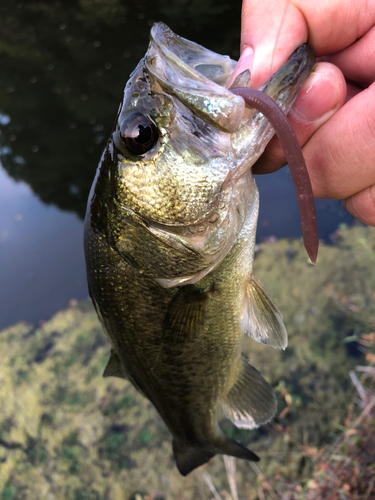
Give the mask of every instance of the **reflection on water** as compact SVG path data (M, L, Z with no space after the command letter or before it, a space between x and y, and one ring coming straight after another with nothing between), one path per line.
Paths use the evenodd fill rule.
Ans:
M1 6L1 26L2 52L0 58L2 73L0 85L0 111L11 119L9 123L0 123L4 167L12 177L26 181L44 202L54 204L63 209L73 211L83 218L90 186L104 143L110 132L125 82L147 48L150 27L154 20L164 20L177 33L208 46L218 52L225 52L234 57L238 57L240 10L240 1L231 3L226 0L207 2L178 2L174 4L165 0L147 1L96 0L84 1L23 3L4 0Z
M31 187L24 200L25 188L16 183L0 184L0 201L1 207L0 233L6 233L11 220L21 239L12 245L6 237L1 240L2 262L6 263L6 280L1 281L2 307L7 312L0 315L0 327L22 319L34 322L48 317L70 300L87 296L81 246L81 227L77 218L63 213L39 201L83 217L90 188L101 153L112 126L126 80L147 48L150 27L154 21L163 20L176 32L213 50L238 58L241 1L218 0L169 2L165 0L145 1L98 0L30 3L5 0L0 5L1 72L0 89L0 151L3 167L13 179L27 183ZM261 195L260 218L258 236L260 240L272 235L296 237L300 235L300 225L294 190L288 172L258 178ZM340 222L350 222L350 217L342 211L337 202L318 201L317 208L320 237L327 239ZM26 202L28 217L18 224L12 217L18 214L24 215ZM6 213L10 219L5 223Z
M40 320L49 318L56 310L67 306L70 299L87 296L87 290L82 242L82 223L75 214L63 212L53 206L47 206L37 199L28 185L23 182L16 183L0 168L0 259L1 263L0 308L0 328L22 319L37 324Z
M3 0L0 7L1 72L0 87L0 150L3 167L13 179L25 181L38 197L34 197L26 187L9 181L0 185L0 201L1 207L0 233L5 234L12 223L20 239L10 244L11 236L1 236L1 259L6 268L5 279L1 280L2 313L0 317L0 327L23 319L34 322L48 317L72 298L81 298L87 295L81 246L82 227L76 217L42 205L40 201L83 217L90 188L105 141L110 132L126 80L147 48L150 27L154 20L163 20L180 34L209 46L215 50L229 53L233 57L238 57L240 2L219 1L170 3L164 0L151 1L91 0L86 1L18 2ZM24 219L17 224L13 217L21 213Z

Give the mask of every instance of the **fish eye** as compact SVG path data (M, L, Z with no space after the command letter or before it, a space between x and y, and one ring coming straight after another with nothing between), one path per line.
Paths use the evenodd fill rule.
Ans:
M148 117L138 112L134 112L126 116L120 124L120 134L126 148L131 154L139 156L147 152L153 148L157 141L159 136L157 127L155 125Z

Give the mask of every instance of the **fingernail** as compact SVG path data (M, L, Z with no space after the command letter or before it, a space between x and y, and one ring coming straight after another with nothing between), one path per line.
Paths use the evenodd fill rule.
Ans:
M304 119L310 121L314 121L331 111L337 106L340 100L340 93L338 88L332 81L332 74L329 67L321 64L316 67L315 71L311 74L303 86L293 106L293 110Z
M245 47L242 52L235 68L225 88L229 88L237 76L244 71L249 70L251 71L252 66L254 57L253 58L254 52L251 47Z

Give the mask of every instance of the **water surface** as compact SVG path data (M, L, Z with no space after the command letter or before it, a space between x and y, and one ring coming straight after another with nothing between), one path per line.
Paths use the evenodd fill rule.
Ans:
M49 317L57 310L68 305L69 301L87 296L82 246L82 223L89 191L96 167L113 123L127 78L147 49L150 26L155 21L163 21L179 34L218 52L238 58L241 2L224 0L183 2L111 0L17 2L3 0L0 7L0 60L2 76L0 82L0 141L2 166L0 170L0 301L1 305L0 328L20 320L36 323ZM288 171L258 178L261 195L260 219L258 241L273 235L279 238L300 236L300 225L293 187ZM322 200L317 203L320 237L327 240L341 222L351 223L351 219L336 201Z

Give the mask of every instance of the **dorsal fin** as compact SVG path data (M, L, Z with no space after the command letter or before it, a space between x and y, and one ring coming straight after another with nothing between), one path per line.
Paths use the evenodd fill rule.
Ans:
M282 319L282 315L260 281L252 274L250 279L246 286L244 309L241 324L242 330L258 342L280 349L285 349L287 345L287 333Z

